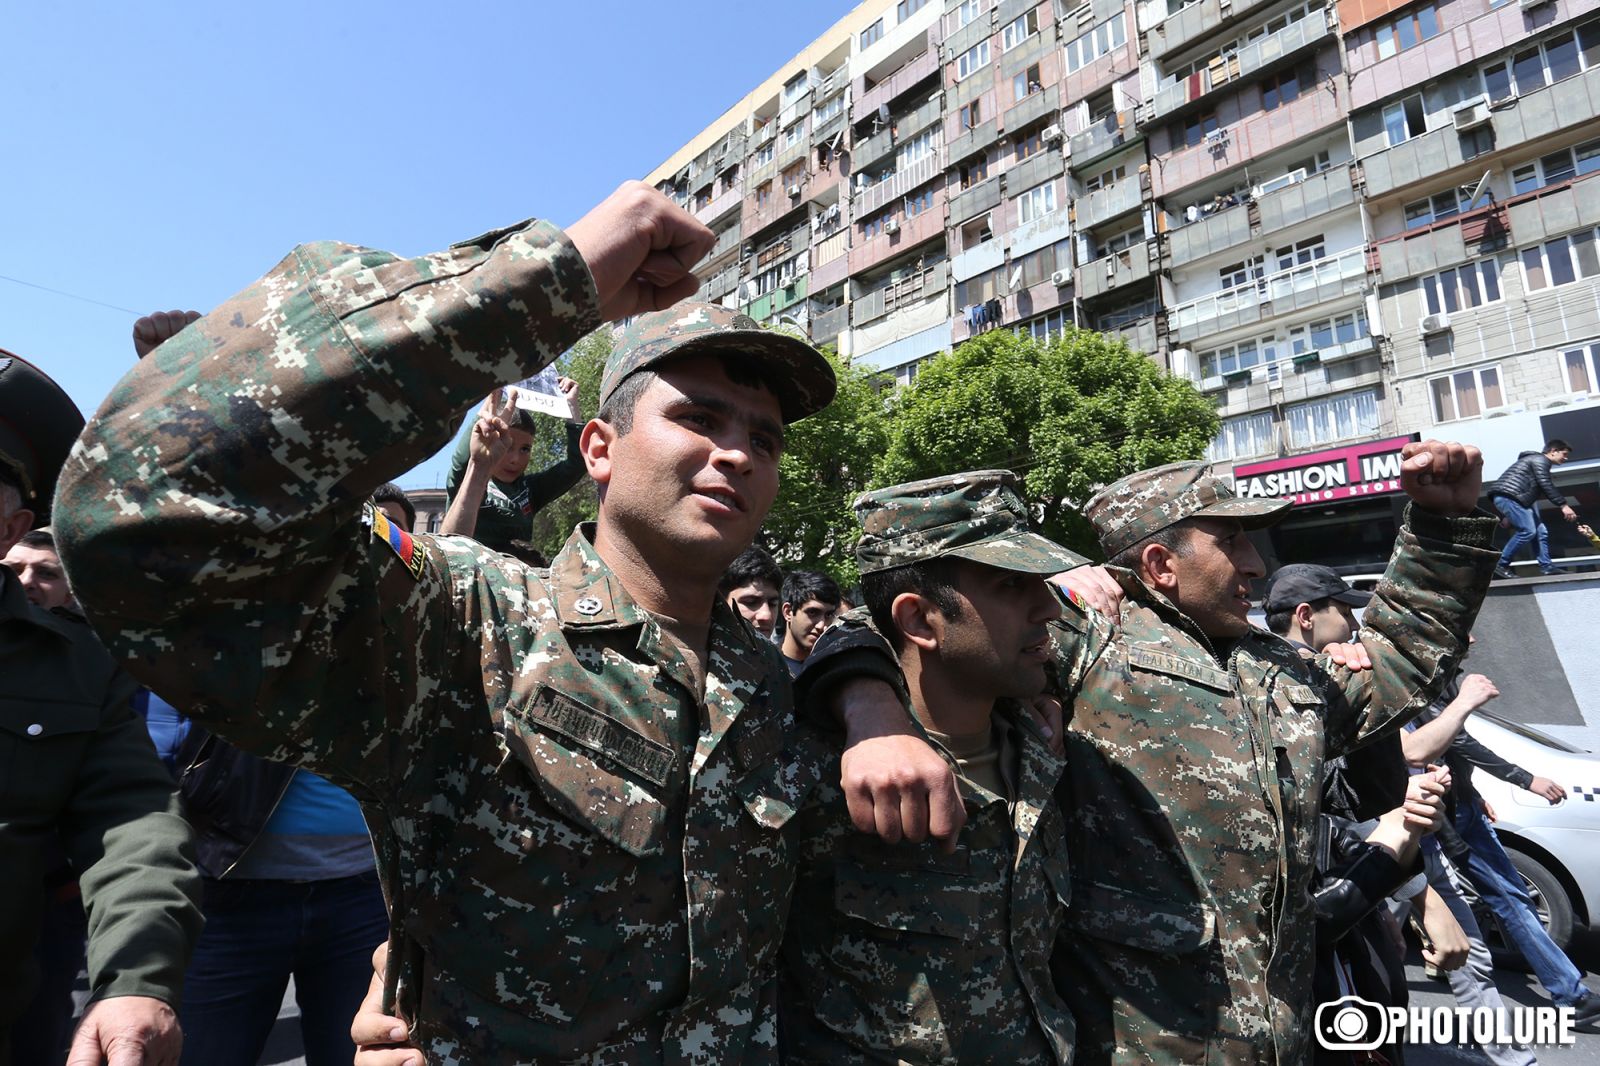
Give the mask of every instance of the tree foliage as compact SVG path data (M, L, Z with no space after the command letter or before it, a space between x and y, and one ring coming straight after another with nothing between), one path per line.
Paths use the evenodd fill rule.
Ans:
M876 484L888 484L962 470L999 467L1017 471L1049 537L1092 557L1101 555L1079 509L1096 488L1142 468L1199 457L1216 434L1219 421L1213 406L1186 381L1173 376L1120 341L1092 331L1074 330L1048 344L997 329L929 361L911 386L897 394L890 416L890 444L876 474Z
M554 557L578 523L595 520L598 507L598 495L594 483L584 476L573 488L537 513L533 519L531 542L548 557ZM597 412L599 392L605 362L611 351L611 332L609 327L602 327L581 340L557 360L558 372L578 382L581 412L586 419ZM565 419L541 416L537 421L530 467L543 467L559 460L564 453L566 437Z

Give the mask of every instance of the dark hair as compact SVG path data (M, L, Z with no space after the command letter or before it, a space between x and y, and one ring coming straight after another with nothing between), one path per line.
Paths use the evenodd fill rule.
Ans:
M612 427L620 437L632 430L634 410L640 396L658 376L655 369L647 368L633 372L620 383L599 409L597 417ZM768 375L757 368L733 358L718 356L719 360L729 380L737 385L750 388L763 388L777 396L778 392Z
M40 549L57 552L56 545L52 533L47 530L32 530L23 534L16 543L20 545L36 549Z
M372 501L375 505L387 502L393 502L398 504L406 514L408 530L415 525L416 515L416 509L403 490L391 482L379 486L372 495Z
M861 578L861 595L876 627L899 653L903 648L903 636L892 617L892 605L898 596L909 593L925 597L948 618L960 618L961 603L956 590L954 560L944 558L865 574Z
M1186 556L1190 550L1189 535L1193 528L1192 523L1186 519L1164 528L1126 547L1108 561L1113 565L1138 572L1141 564L1141 557L1146 547L1153 544L1160 545L1175 555Z
M719 582L717 596L722 598L735 589L759 582L768 582L777 590L784 584L782 571L768 552L756 545L750 545L730 565Z
M797 608L808 602L815 601L837 608L841 599L839 587L833 579L824 573L815 571L793 571L784 579L781 592L781 603Z
M1572 451L1572 446L1564 440L1558 438L1548 441L1545 445L1543 450L1546 454L1552 451Z
M525 540L512 540L507 544L506 553L533 567L544 569L549 567L549 561L546 555L529 541Z
M1286 609L1267 611L1265 616L1268 629L1272 632L1281 636L1287 635L1297 604L1293 604ZM1324 597L1314 601L1306 601L1314 613L1322 611L1333 602L1332 597Z

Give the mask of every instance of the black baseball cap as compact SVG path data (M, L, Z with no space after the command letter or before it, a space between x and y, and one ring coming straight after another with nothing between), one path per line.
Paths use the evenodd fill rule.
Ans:
M1325 599L1332 599L1356 607L1365 606L1372 598L1372 593L1355 589L1329 567L1313 564L1289 564L1277 570L1268 581L1263 608L1268 612L1291 610L1301 603L1313 603Z
M0 348L0 464L21 489L25 506L34 511L36 524L47 524L56 481L67 455L86 422L77 407L56 382L30 362Z

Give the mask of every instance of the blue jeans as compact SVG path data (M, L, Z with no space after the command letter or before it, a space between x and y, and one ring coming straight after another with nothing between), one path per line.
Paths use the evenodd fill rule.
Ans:
M1500 566L1509 567L1517 552L1525 545L1533 541L1537 542L1536 557L1541 571L1549 571L1554 567L1549 551L1548 528L1538 517L1535 508L1523 506L1515 500L1501 496L1495 496L1492 500L1494 507L1512 526L1513 531L1501 554Z
M186 975L180 1021L184 1032L182 1066L256 1066L273 1027L291 974L294 978L307 1066L348 1066L355 1055L348 1028L371 980L371 953L388 935L388 919L375 872L320 881L205 880L203 904L206 923Z
M1581 983L1582 974L1550 938L1539 921L1522 878L1503 849L1491 824L1476 805L1463 802L1457 805L1454 825L1471 850L1466 875L1480 896L1496 916L1507 939L1524 957L1557 1006L1574 1006L1589 993Z

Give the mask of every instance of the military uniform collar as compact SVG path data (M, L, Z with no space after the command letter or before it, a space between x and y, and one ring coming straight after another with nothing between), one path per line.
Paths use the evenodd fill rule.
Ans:
M553 601L558 620L563 628L624 628L641 625L648 619L648 613L634 601L593 546L594 523L584 523L577 527L551 563L550 582Z
M1215 642L1201 631L1196 623L1171 600L1162 593L1152 588L1130 569L1108 565L1105 569L1117 580L1130 600L1153 611L1169 623L1181 629L1226 666L1226 655L1217 655Z

